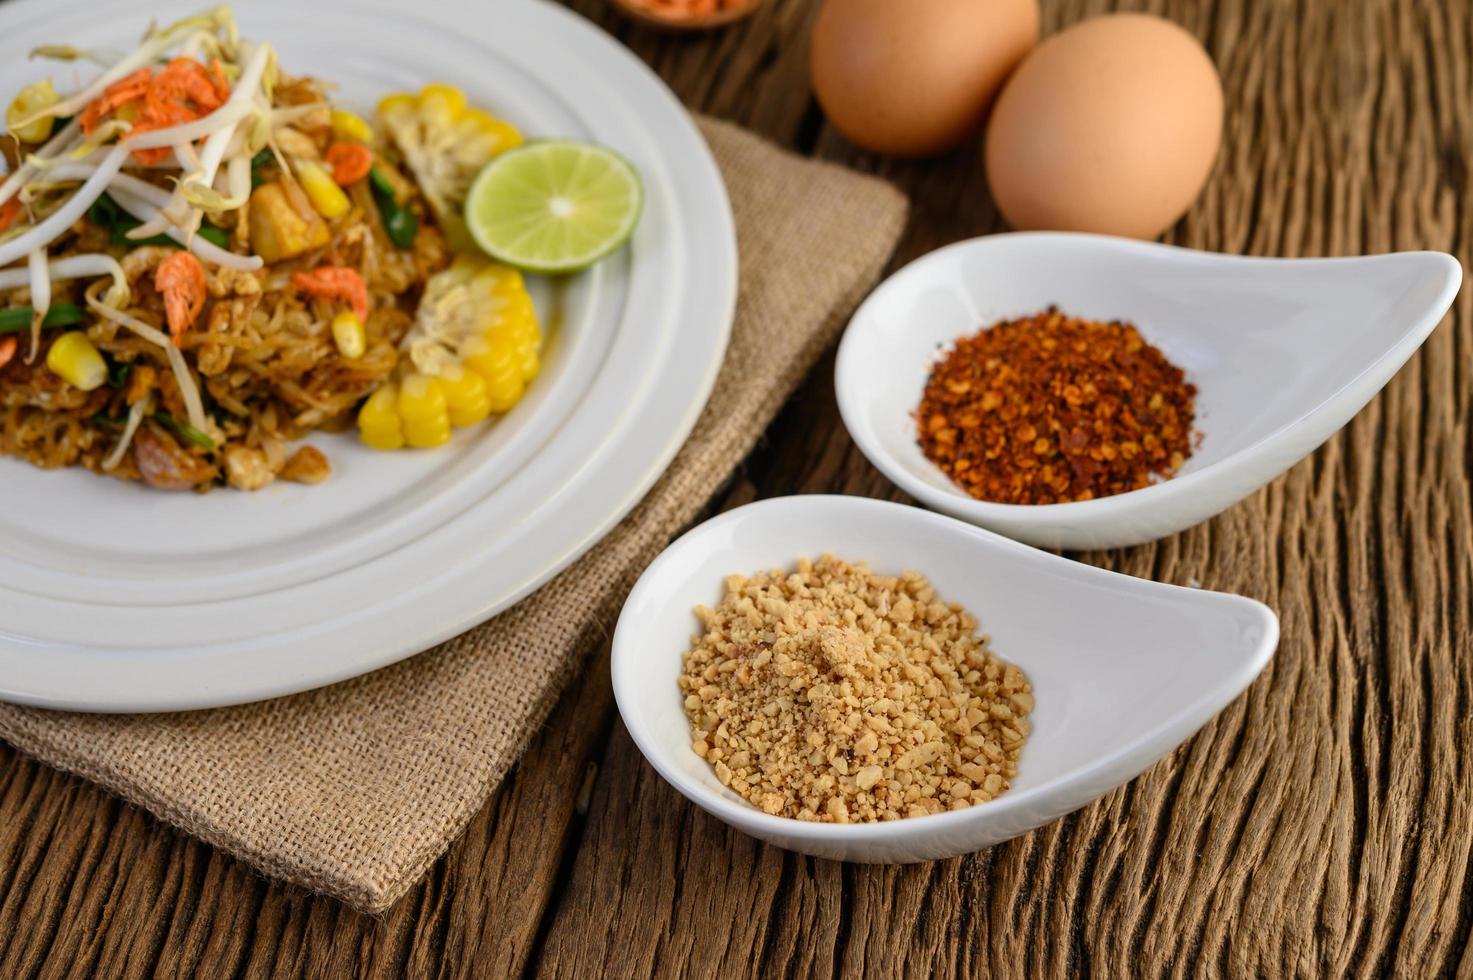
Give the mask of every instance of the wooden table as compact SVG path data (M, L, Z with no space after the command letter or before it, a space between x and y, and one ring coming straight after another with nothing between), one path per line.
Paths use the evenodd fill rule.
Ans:
M1027 837L963 859L903 867L846 866L788 854L732 832L683 801L644 764L615 717L604 652L569 691L524 761L420 886L380 919L275 883L82 782L0 749L0 974L9 975L587 975L970 975L1429 975L1473 972L1473 427L1473 312L1466 289L1448 322L1350 428L1274 484L1214 521L1156 545L1080 557L1133 574L1253 594L1279 611L1284 633L1277 657L1249 692L1177 753L1100 802ZM1465 0L1154 0L1147 4L1205 38L1224 76L1229 104L1224 152L1205 196L1171 239L1195 247L1268 255L1349 254L1421 247L1453 251L1468 265L1473 241L1473 4ZM749 22L697 39L659 35L618 21L599 0L573 3L644 56L692 107L734 119L792 148L884 174L911 194L915 212L896 264L955 239L998 230L974 147L928 163L891 163L855 151L828 128L806 89L805 52L813 2L773 0ZM824 490L901 499L849 443L834 407L830 359L820 364L713 509L776 494ZM1107 0L1043 0L1046 31L1118 5Z

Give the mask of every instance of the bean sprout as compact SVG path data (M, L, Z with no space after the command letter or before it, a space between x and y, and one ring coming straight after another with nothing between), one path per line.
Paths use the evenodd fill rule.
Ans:
M176 45L186 33L209 27L216 27L228 24L233 37L234 23L228 7L218 7L205 15L186 18L147 38L140 46L117 61L76 94L15 123L16 128L42 118L52 117L56 118L75 115L104 92L107 87L141 67L151 64L163 53Z
M130 407L124 430L117 444L101 464L102 470L111 471L120 463L143 419L151 410L153 402L153 394L150 390L145 396Z
M121 61L125 54L113 49L81 49L68 45L45 45L34 49L29 53L29 57L65 61L83 60L91 62L105 68L109 68Z
M105 301L112 305L120 305L128 302L129 290L127 278L120 264L111 256L104 253L88 253L49 261L48 272L51 282L87 277L108 276L114 281ZM30 268L0 270L0 289L13 289L30 283ZM32 284L33 307L39 309L35 302L35 288Z
M128 154L126 148L120 146L114 148L72 197L48 217L26 233L0 245L0 268L39 248L43 248L72 226L103 193L111 180L119 171Z
M51 295L51 280L49 274L46 252L44 247L28 254L28 274L33 312L30 333L31 344L26 363L33 362L39 352L42 321L50 309Z
M126 173L120 172L113 177L109 184L110 188L123 188L151 203L160 206L170 200L170 193L155 185ZM58 164L48 171L48 176L57 184L84 181L96 171L96 163L67 162Z
M199 205L202 200L217 208L234 208L244 204L244 198L228 202L211 200L208 196L199 194L195 189L210 187L240 120L262 111L255 98L271 58L271 47L266 44L253 45L241 76L225 103L211 114L196 121L122 140L131 147L144 146L149 137L159 137L182 130L189 126L210 126L197 160L180 183L175 195L177 202L163 209L163 217L173 220L191 236L198 228L202 217ZM129 237L144 238L166 231L157 220L134 230ZM181 161L194 151L181 147L177 138L171 141ZM180 208L187 204L195 204L181 215Z
M116 173L110 180L107 189L118 204L140 221L156 221L160 215L160 209L172 200L170 193L155 185L126 173ZM258 255L242 256L224 249L197 235L192 238L165 220L162 233L193 251L203 261L241 271L253 271L262 267L263 262ZM88 164L66 163L57 166L50 175L57 182L87 179L96 173L97 167ZM248 193L250 177L248 158L243 167L234 167L232 171L237 182L243 181ZM0 271L0 289L7 280L8 271Z
M165 227L162 233L193 252L203 261L239 271L255 271L263 266L263 260L257 255L242 256L215 245L199 235L190 236L174 226ZM125 210L141 221L157 219L159 213L158 208L147 203L126 190L113 188L112 198Z
M105 193L140 224L126 233L133 241L163 234L211 265L249 272L263 268L261 256L237 254L197 234L206 213L230 212L246 205L252 193L252 156L271 143L273 129L325 108L325 103L274 108L271 103L277 78L275 51L269 44L241 42L229 8L222 6L151 32L129 53L61 45L36 48L31 56L96 63L102 70L86 84L12 126L12 130L37 120L73 117L0 183L0 203L37 198L50 214L31 212L0 238L0 290L29 286L33 311L31 358L38 354L40 327L50 307L54 281L96 277L83 292L88 309L164 351L180 392L190 425L203 432L217 431L205 413L199 382L190 370L178 345L162 330L128 312L130 285L120 262L102 251L48 261L48 252ZM151 129L114 103L128 97L118 89L86 115L87 131L82 131L83 114L115 84L144 68L151 77L171 57L194 59L231 82L223 101L207 114L163 128ZM156 402L152 392L131 405L121 436L101 464L104 470L117 468ZM165 172L174 182L172 189L142 178Z
M172 147L184 142L192 142L206 137L220 129L225 128L258 111L254 103L242 102L224 106L198 119L171 127L149 131L124 138L123 142L130 150Z
M44 145L0 184L0 205L17 194L28 180L37 173L37 163L52 160L71 149L81 134L80 122L74 119Z
M215 114L222 113L231 108L244 106L254 111L259 109L255 98L270 58L271 48L266 43L254 46L239 80L225 103ZM196 177L198 183L209 184L222 160L229 141L234 132L234 127L224 127L212 133L206 140L200 153L200 165L198 171L185 179L186 184Z
M211 429L209 421L205 415L198 387L179 350L168 337L156 328L102 301L95 296L96 283L84 293L88 306L100 315L129 328L142 338L162 348L165 352L179 388L191 426L205 432Z

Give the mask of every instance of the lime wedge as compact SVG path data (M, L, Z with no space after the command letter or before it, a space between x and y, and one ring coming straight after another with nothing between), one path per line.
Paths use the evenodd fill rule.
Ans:
M475 242L492 258L531 272L565 273L583 269L614 251L629 238L640 216L643 200L642 184L636 170L618 154L601 146L569 141L544 141L525 144L501 154L485 165L469 188L464 216Z

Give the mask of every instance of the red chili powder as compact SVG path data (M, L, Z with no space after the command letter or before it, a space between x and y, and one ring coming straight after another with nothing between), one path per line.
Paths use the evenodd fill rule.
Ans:
M916 415L922 451L962 489L979 500L1017 504L1042 504L1087 500L1130 491L1174 475L1191 454L1196 388L1158 349L1145 341L1132 323L1071 318L1052 307L1040 314L1000 323L957 341L954 348L935 364Z

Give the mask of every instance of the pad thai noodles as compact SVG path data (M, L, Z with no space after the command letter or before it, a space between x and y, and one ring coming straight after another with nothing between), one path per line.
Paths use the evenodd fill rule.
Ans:
M314 484L330 475L330 462L318 448L290 445L311 431L349 428L361 404L360 438L378 448L437 445L451 429L508 409L537 368L538 327L519 275L468 250L456 209L479 165L521 139L510 126L472 108L446 85L384 100L374 124L333 104L324 82L283 72L271 45L242 38L227 7L150 31L129 53L50 46L32 55L97 67L96 77L74 92L60 92L45 78L13 96L0 144L9 172L0 185L0 451L43 467L76 466L161 489L258 488L278 478Z

